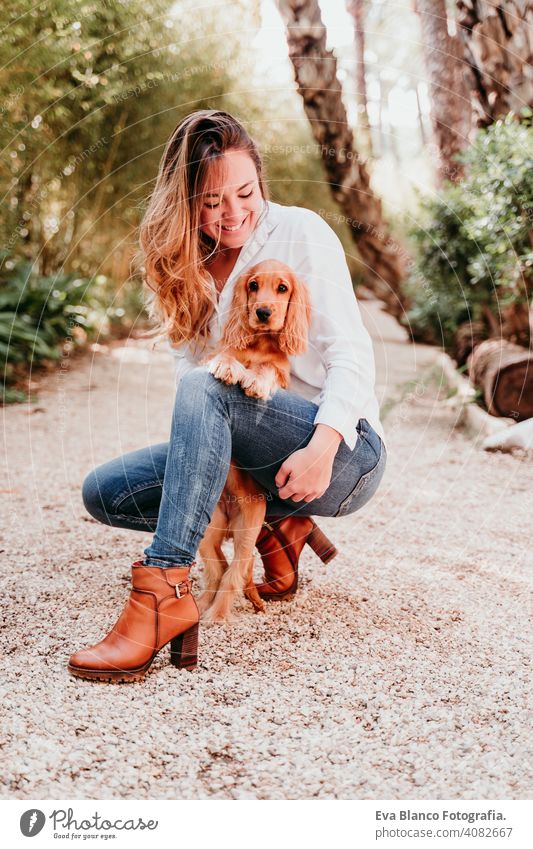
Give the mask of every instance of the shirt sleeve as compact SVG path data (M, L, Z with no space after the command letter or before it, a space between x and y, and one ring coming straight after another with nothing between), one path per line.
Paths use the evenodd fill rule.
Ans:
M327 373L325 383L318 400L319 407L313 423L329 425L340 433L352 451L358 438L356 426L368 401L375 393L375 362L372 340L363 323L342 244L334 230L315 212L309 210L309 219L303 231L302 258L296 271L307 281L313 311L308 342L320 356Z
M187 356L187 345L182 345L176 349L167 336L166 345L173 356L175 360L175 387L179 384L181 377L197 365L196 363Z

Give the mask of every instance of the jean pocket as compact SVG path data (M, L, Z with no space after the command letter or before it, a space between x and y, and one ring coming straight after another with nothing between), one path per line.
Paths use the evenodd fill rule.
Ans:
M352 491L348 495L341 503L337 511L334 515L336 517L345 515L349 513L354 512L362 507L370 500L377 490L383 476L385 469L387 457L387 451L382 441L380 439L381 449L379 459L374 467L360 477Z

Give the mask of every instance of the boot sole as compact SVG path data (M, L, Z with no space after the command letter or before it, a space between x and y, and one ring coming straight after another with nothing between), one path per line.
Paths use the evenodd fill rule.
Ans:
M260 592L259 594L260 598L266 601L276 601L289 600L293 598L296 594L295 590L291 589L282 593L266 593Z
M90 680L96 680L111 683L124 683L136 681L143 679L154 659L155 655L146 665L135 670L102 671L73 667L69 664L67 668L70 674L74 676ZM197 666L197 659L192 660L185 664L170 661L178 668L191 671Z
M76 677L110 683L126 683L136 681L143 678L157 655L165 646L161 646L152 656L146 664L133 670L96 670L73 666L69 663L67 667L69 673ZM199 622L186 631L170 640L170 663L180 669L193 670L197 665Z
M90 680L96 680L111 683L130 682L142 679L152 662L153 658L145 666L138 669L130 671L126 670L122 670L112 671L114 670L105 671L86 669L77 667L73 667L69 664L67 668L70 674L74 676Z

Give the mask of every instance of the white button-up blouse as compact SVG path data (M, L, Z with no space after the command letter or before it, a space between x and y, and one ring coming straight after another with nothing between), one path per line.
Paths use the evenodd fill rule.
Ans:
M312 309L308 349L304 354L290 356L290 384L288 389L316 403L318 408L313 424L324 423L341 433L348 447L353 450L358 437L356 425L363 416L386 442L375 390L375 363L371 337L363 324L341 241L327 222L312 210L296 206L287 206L264 200L263 208L255 227L243 246L231 274L221 292L217 307L210 320L210 340L204 354L220 339L231 302L235 282L242 272L262 260L277 259L288 265L307 283ZM187 371L196 366L202 353L194 343L183 343L176 349L167 341L176 361L176 385Z

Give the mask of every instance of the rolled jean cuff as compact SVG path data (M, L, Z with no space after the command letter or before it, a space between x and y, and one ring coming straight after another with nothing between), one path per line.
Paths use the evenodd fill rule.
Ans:
M180 558L170 557L145 557L143 561L143 565L150 567L169 568L175 566L189 566L194 562L194 558L190 557L186 560L182 557Z

